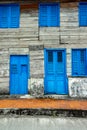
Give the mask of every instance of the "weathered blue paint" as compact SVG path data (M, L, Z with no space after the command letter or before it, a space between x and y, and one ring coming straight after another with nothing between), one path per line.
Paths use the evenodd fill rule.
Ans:
M39 26L44 27L44 26L51 27L60 26L60 8L59 3L41 3L39 6Z
M79 5L79 26L87 26L87 2L80 2Z
M28 70L29 66L29 57L26 55L11 55L10 58L10 94L27 94L28 92L28 84L29 72L29 68Z
M87 54L86 49L72 49L72 75L75 76L83 76L87 75L86 68L86 56L87 58L86 54L86 52Z
M44 80L45 88L45 93L54 94L68 94L68 85L66 73L66 54L65 49L53 49L55 50L49 49L45 49L45 82Z
M20 12L20 8L19 4L0 4L0 28L18 28L19 26Z

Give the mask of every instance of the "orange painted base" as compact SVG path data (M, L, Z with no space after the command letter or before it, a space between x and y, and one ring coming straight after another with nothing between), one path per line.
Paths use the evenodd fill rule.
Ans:
M54 99L3 99L1 100L0 101L0 109L5 108L23 108L36 109L40 108L47 109L59 109L74 110L87 110L87 101L85 100L66 100L60 99L62 100Z

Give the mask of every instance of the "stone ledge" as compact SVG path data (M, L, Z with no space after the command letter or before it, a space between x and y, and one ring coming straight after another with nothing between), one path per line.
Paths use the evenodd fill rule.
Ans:
M80 110L65 110L51 109L0 109L0 118L5 117L3 116L7 117L5 116L10 117L16 117L16 118L20 117L24 116L22 117L27 116L35 116L33 117L38 116L45 116L60 117L80 117L87 118L87 109L86 111Z
M33 96L35 95L31 96L30 94L26 95L6 95L5 92L3 96L3 94L1 95L0 96L0 100L6 99L4 100L12 99L16 99L14 100L19 99L52 99L63 100L61 99L66 100L87 100L87 97L71 97L68 95L45 95Z

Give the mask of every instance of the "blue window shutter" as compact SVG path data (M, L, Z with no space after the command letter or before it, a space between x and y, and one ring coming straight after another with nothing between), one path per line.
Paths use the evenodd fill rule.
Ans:
M50 18L50 22L49 25L52 26L59 26L59 5L57 4L53 5L51 5L50 8L50 16L49 14Z
M76 50L72 50L72 75L76 75L75 76L77 75L78 77L79 73L79 60L78 51Z
M59 9L59 4L52 3L54 4L50 3L46 3L48 4L40 4L39 15L39 25L42 26L46 26L50 27L54 26L52 27L59 26L59 20L60 22L59 17L60 12Z
M87 76L87 48L84 50L86 50L85 55L85 67L86 71L85 72Z
M87 26L87 2L83 2L82 4L82 1L79 5L79 25L82 26Z
M85 68L86 70L85 64L86 66L85 60L86 58L85 57L86 53L85 50L81 50L80 52L79 50L80 58L79 71L81 75L85 75L86 74L85 71L86 73Z
M20 9L18 4L0 4L0 28L15 28L19 27L19 19L20 15L19 17L20 11Z
M86 74L86 49L76 49L74 50L73 48L72 55L72 74L75 76L85 76Z
M9 11L9 7L7 6L1 6L0 4L0 27L3 28L7 28L8 27L8 23Z
M10 21L10 26L11 28L15 28L19 27L19 19L20 15L19 17L20 13L20 10L19 5L13 5L9 8L11 8L11 12L10 16L11 14Z
M42 4L40 6L40 10L39 14L40 13L39 17L39 21L40 23L39 22L40 26L47 26L47 14L48 16L47 6Z

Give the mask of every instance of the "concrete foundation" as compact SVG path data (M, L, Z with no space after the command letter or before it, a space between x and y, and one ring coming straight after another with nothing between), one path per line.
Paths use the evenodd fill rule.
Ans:
M76 78L69 78L69 95L70 97L74 97L87 98L87 78L78 78L74 77Z

